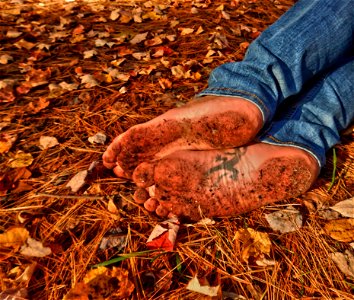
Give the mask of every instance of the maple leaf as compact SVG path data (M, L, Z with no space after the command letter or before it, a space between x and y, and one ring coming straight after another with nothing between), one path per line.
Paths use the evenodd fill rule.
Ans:
M146 244L149 249L163 249L167 251L171 251L173 250L179 228L179 223L178 219L174 217L159 224L155 226L148 239Z

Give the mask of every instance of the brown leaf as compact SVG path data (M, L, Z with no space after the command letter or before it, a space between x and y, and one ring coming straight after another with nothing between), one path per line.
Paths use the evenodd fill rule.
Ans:
M259 232L251 228L241 229L236 232L235 237L235 241L240 244L238 245L241 249L242 260L246 262L252 257L256 259L262 259L264 254L269 255L271 247L271 242L269 237L267 233Z
M7 133L0 133L0 154L8 152L11 148L13 144L16 140L17 139L17 135L11 135Z
M85 276L84 280L76 285L70 290L68 294L64 296L63 300L84 300L95 299L99 300L110 299L122 299L130 297L134 289L134 285L128 278L129 272L122 268L113 267L112 270L108 269L104 267L99 267L89 271Z
M334 239L341 242L350 242L354 241L354 219L340 219L336 220L332 220L326 223L324 229L325 233Z
M1 234L0 235L0 243L1 247L9 248L13 248L16 251L23 245L29 236L29 232L24 228L20 227L14 227Z
M33 113L35 114L39 112L49 106L50 103L47 98L43 97L40 97L36 103L32 102L29 103L29 110Z

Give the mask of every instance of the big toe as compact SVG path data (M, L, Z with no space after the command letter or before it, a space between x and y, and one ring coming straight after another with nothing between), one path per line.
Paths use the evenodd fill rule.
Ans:
M117 136L107 148L102 157L104 166L110 169L116 168L118 156L120 152L121 147L120 146L120 136Z

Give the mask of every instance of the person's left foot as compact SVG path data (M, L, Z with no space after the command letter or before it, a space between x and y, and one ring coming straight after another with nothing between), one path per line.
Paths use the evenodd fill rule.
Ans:
M152 162L144 162L137 167L133 174L133 180L139 188L134 197L137 203L144 203L145 208L150 211L154 211L161 216L166 216L171 213L185 219L195 221L203 217L215 217L232 216L246 212L277 201L297 196L308 190L318 175L319 171L318 164L314 157L305 151L297 148L286 146L278 146L261 143L257 143L245 147L223 150L189 151L178 151L163 158ZM145 189L150 189L150 194Z

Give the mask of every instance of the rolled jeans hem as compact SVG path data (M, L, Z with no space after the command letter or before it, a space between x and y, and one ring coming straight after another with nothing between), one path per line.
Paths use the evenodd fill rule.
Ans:
M279 146L292 147L306 151L308 153L314 157L317 162L320 169L324 166L325 162L325 158L322 158L321 155L316 154L316 151L310 147L305 146L305 145L294 142L284 142L270 135L266 135L268 136L260 139L259 138L259 142L263 143L268 144Z

